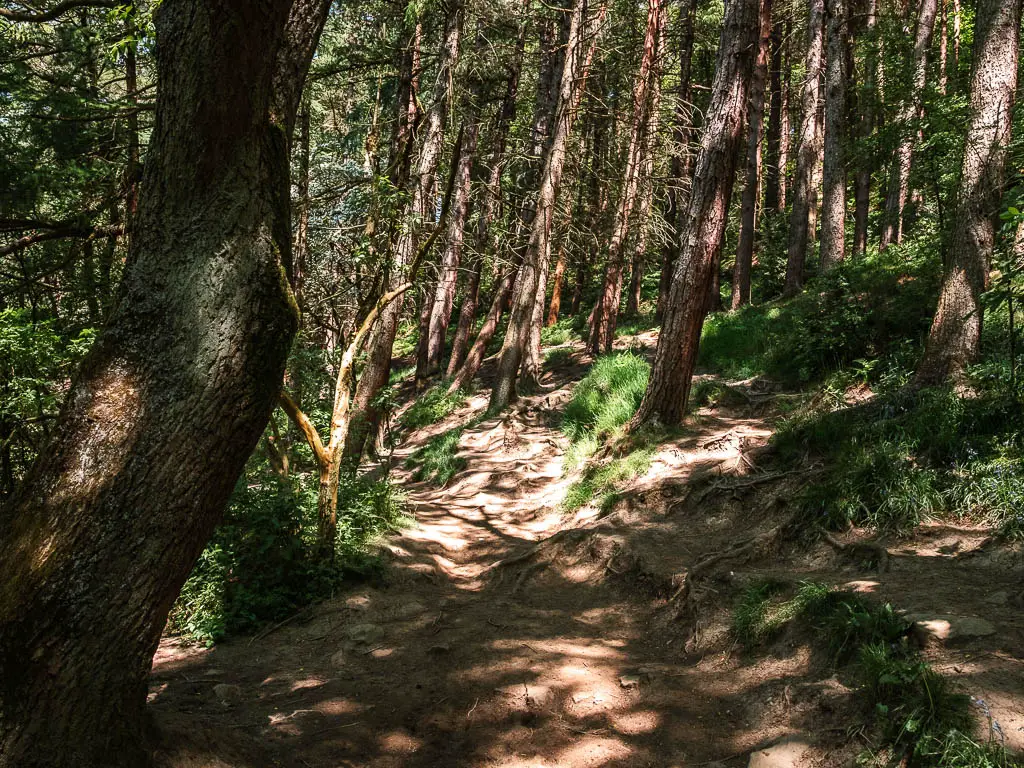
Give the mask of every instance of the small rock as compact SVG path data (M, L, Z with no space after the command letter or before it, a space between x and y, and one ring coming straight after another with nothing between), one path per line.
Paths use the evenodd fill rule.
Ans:
M626 689L639 688L641 681L641 677L634 675L626 675L621 677L620 678L620 684L622 688Z
M242 698L242 692L239 686L235 685L221 683L213 686L213 692L222 705L227 706L232 706L239 703Z
M399 620L404 620L413 618L423 613L427 610L425 606L417 602L408 602L400 605L395 608L393 612L393 617Z
M1004 605L1008 603L1009 599L1009 593L1003 589L992 593L983 599L987 603L995 605Z
M908 614L904 617L913 624L913 633L922 644L929 644L936 643L941 644L979 637L989 636L996 633L997 629L990 621L976 617L967 617L951 615Z
M381 639L384 634L384 630L378 625L370 623L360 623L347 626L344 632L346 637L355 644L371 644Z
M365 595L357 595L348 598L345 600L345 604L348 609L353 611L364 612L369 611L371 607L371 601L369 597Z
M333 668L343 668L346 663L346 654L344 650L339 650L330 657L330 663Z
M748 768L802 768L810 765L810 761L803 758L804 754L810 749L810 745L803 737L793 736L785 739L763 750L757 751L751 754L748 764Z
M434 654L443 654L447 653L451 651L451 645L447 643L443 643L434 645L428 648L428 652Z

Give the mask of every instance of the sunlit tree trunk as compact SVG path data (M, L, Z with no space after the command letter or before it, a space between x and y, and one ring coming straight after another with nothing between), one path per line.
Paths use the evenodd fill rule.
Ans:
M46 449L19 491L0 511L0 559L4 569L0 609L0 765L21 768L137 768L151 762L144 717L149 669L172 603L221 516L245 462L264 429L276 399L298 316L287 278L291 253L288 152L303 81L327 12L327 2L272 0L261 3L179 1L163 3L156 12L156 67L160 85L154 127L140 187L129 261L116 308L83 364Z
M975 32L970 81L970 115L966 133L954 227L938 304L926 346L926 351L917 373L917 383L923 385L937 384L947 380L961 384L968 366L979 354L983 315L981 296L987 285L996 231L996 221L1003 189L1006 158L1012 124L1012 110L1017 79L1018 41L1022 0L979 0L975 21Z
M675 268L668 302L648 385L637 413L630 424L631 430L653 419L665 425L677 425L683 422L714 266L720 251L739 152L744 138L744 117L752 72L758 48L760 2L756 0L730 0L727 7L704 131L695 167L694 180L682 234L682 249Z
M533 318L540 275L544 273L550 254L550 240L555 206L560 189L569 134L606 10L603 3L595 13L590 12L586 0L574 0L568 44L561 82L551 144L544 167L529 239L518 279L507 329L499 358L496 380L491 395L490 406L493 411L503 408L516 397L515 386Z
M903 230L903 214L909 192L909 182L916 140L918 136L916 123L920 116L923 95L927 77L927 59L934 29L937 10L937 0L920 0L917 17L912 58L912 77L909 94L902 103L896 123L899 137L893 160L886 201L879 246L882 251L890 244L902 242Z
M788 243L787 264L784 291L786 295L795 295L803 285L805 264L810 241L813 236L813 219L816 196L814 183L815 169L822 152L817 116L818 110L819 82L822 60L824 21L824 0L809 0L808 35L804 81L801 94L801 122L799 130Z
M563 236L559 244L556 266L553 278L552 291L545 323L549 327L557 324L561 303L561 295L566 265L565 240Z
M820 250L822 272L829 271L845 259L846 184L847 180L846 146L847 140L846 127L848 120L846 91L847 87L847 58L848 12L846 0L827 0L827 58L825 78L825 104L821 236Z
M761 155L761 141L769 46L772 32L771 22L772 0L762 0L760 16L760 41L749 90L747 118L748 128L745 181L741 205L741 224L731 290L731 309L735 310L750 302L751 284L751 275L757 219L758 194L760 187ZM778 178L776 174L774 194L778 194Z

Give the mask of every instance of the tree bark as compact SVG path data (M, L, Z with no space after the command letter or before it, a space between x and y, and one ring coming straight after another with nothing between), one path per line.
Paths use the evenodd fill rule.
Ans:
M328 10L325 2L206 3L182 0L163 4L156 12L158 96L154 128L139 193L129 263L115 311L82 366L48 446L19 492L0 512L0 559L6 571L0 603L0 765L27 768L139 767L150 763L144 720L148 673L171 605L222 513L231 492L271 413L298 318L287 277L291 248L287 145L306 71Z
M647 20L642 55L634 89L632 124L623 177L622 188L608 250L607 264L601 292L594 310L589 341L590 351L594 356L611 351L621 296L625 250L634 209L642 181L640 173L648 141L648 133L652 115L659 107L651 96L661 91L653 84L660 75L660 69L656 64L663 32L665 16L663 0L648 0Z
M912 58L912 77L909 94L902 104L896 125L899 137L894 156L886 202L879 249L884 251L890 244L903 242L903 214L909 192L909 181L916 139L918 135L916 123L920 117L922 101L927 75L927 58L933 33L937 11L937 0L920 0L918 11Z
M637 413L629 424L631 430L653 419L667 426L682 424L692 378L716 257L720 252L739 152L744 136L744 116L758 43L760 3L756 0L730 0L727 6L704 133L696 163L693 185L682 234L682 249L674 271L666 312L647 388Z
M805 263L810 240L813 236L813 227L811 223L816 197L814 185L815 167L822 152L817 118L820 74L822 61L824 15L824 0L809 0L808 33L805 73L801 99L801 122L798 139L797 157L792 201L784 295L795 295L803 287Z
M562 238L558 250L558 255L553 280L552 293L546 318L545 325L549 327L557 324L561 303L561 296L564 274L566 266L564 237Z
M585 80L596 45L599 30L607 8L603 3L595 14L590 14L586 0L574 0L565 65L563 70L551 145L547 155L529 238L516 286L512 309L499 359L496 381L491 393L490 406L492 411L501 410L516 397L515 384L529 334L540 276L545 270L550 254L550 238L555 206L560 189L569 135Z
M987 286L1000 200L1003 192L1006 157L1012 126L1012 111L1017 78L1018 38L1022 0L979 0L975 22L975 32L970 81L970 116L966 133L953 235L936 312L915 381L920 385L934 385L950 379L957 385L963 384L967 366L978 358L983 317L981 295Z
M519 269L516 265L499 281L491 306L478 334L463 363L451 378L448 392L452 393L459 389L465 389L473 380L481 367L488 345L496 333L501 317L511 298Z
M785 113L782 75L783 63L783 22L779 19L773 23L771 32L770 81L769 87L770 102L764 161L765 188L764 195L764 208L772 212L780 212L785 210L785 162L782 155L783 125Z
M768 64L768 52L772 34L771 18L772 0L762 0L760 16L760 42L751 80L747 115L748 129L745 182L741 205L741 225L731 289L731 309L736 310L750 302L751 286L751 275L757 220L758 193L760 188L761 154L761 142L765 89ZM774 195L778 196L778 177L776 172Z
M864 30L867 41L867 49L865 53L865 76L861 99L859 134L863 141L868 140L874 132L878 99L877 91L878 81L878 43L875 37L875 31L877 23L876 8L876 0L867 0L866 14ZM870 200L873 165L871 153L864 151L858 159L855 180L855 226L853 246L855 256L865 256L867 249Z
M820 251L822 272L827 272L841 263L845 257L845 231L847 171L845 127L848 121L846 92L847 84L847 58L848 12L846 0L827 0L827 58L825 78L826 97L825 102L822 210Z

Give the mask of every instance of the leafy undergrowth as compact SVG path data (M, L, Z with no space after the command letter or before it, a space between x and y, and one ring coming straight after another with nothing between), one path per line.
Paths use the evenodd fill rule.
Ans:
M443 381L418 397L413 403L402 415L400 420L402 425L409 429L416 429L434 424L439 422L464 405L466 401L466 393L461 388L449 393L447 383Z
M317 497L315 476L297 475L284 480L269 473L264 466L256 466L239 481L226 515L185 583L168 619L168 630L211 644L229 635L250 632L264 624L284 618L302 606L329 596L347 575L365 574L380 567L376 544L387 533L406 524L403 497L391 483L344 474L339 488L338 529L333 564L318 557L316 545Z
M587 463L600 446L621 437L624 427L636 412L645 391L651 367L643 358L630 352L614 353L597 358L585 378L577 384L563 416L562 429L571 442L566 457L566 467L570 470L583 467L581 477L569 486L562 503L563 511L574 512L597 498L602 509L609 507L617 497L616 486L646 472L655 453L648 441L634 441L627 450L603 463Z
M789 626L804 625L814 630L815 636L826 644L830 661L857 685L857 693L869 708L880 735L879 743L861 756L860 765L903 765L919 768L958 766L964 768L999 768L1019 764L991 739L984 744L971 737L977 728L969 695L958 692L922 658L910 642L911 626L888 605L877 605L858 595L815 583L804 583L787 599L785 586L770 581L747 587L734 610L733 633L748 648L775 637Z
M406 461L406 467L414 470L413 479L417 481L426 481L439 486L445 486L460 471L466 467L466 460L458 455L458 446L466 425L461 425L429 438L423 445L410 455Z
M789 300L781 300L709 316L704 325L698 363L703 368L731 378L767 376L795 386L820 381L833 372L858 361L877 368L876 376L881 376L894 357L898 363L917 350L934 312L941 258L929 251L908 253L905 249L889 249L886 253L850 262L809 284L806 291Z
M904 534L928 519L954 519L991 525L1011 537L1024 536L1024 421L1019 401L996 392L965 398L948 389L895 392L856 407L811 409L784 422L772 440L783 459L795 464L810 458L825 460L823 476L803 493L800 502L809 524L837 528L853 523Z

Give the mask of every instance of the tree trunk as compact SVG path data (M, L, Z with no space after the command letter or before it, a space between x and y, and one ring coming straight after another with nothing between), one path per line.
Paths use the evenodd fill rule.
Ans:
M825 80L826 97L825 102L821 238L821 272L827 272L840 264L845 257L846 183L847 179L845 127L848 121L846 91L847 38L849 21L846 0L827 0L827 58Z
M915 143L918 134L916 124L920 116L922 101L927 75L927 57L932 38L937 10L937 0L920 0L917 19L912 61L913 73L909 96L904 101L901 107L896 126L900 133L894 157L886 202L879 247L882 251L890 244L902 242L903 230L903 214L909 191L909 179L912 166Z
M824 0L809 0L808 35L804 84L801 99L801 118L790 222L786 275L784 289L785 295L794 295L802 288L804 268L810 240L813 236L812 216L816 198L814 183L815 167L822 152L817 117L820 73L822 61L824 10Z
M785 169L781 154L783 136L784 98L782 83L783 51L783 21L775 21L771 29L770 84L770 102L764 162L765 188L764 195L764 208L774 213L785 209L784 189ZM748 177L750 151L748 146ZM756 88L756 79L752 86ZM763 111L763 94L761 107ZM763 92L763 80L761 86Z
M939 0L939 28L940 32L939 55L939 91L942 95L946 95L948 82L947 67L948 45L948 33L947 0Z
M48 446L18 493L0 512L0 560L5 566L0 610L0 765L24 768L137 768L151 762L143 726L148 674L169 609L219 519L246 460L265 427L278 391L298 317L286 276L290 260L288 145L301 87L328 8L324 1L223 2L217 5L183 1L163 4L156 12L158 95L155 123L139 195L128 267L115 311L82 366Z
M540 276L545 270L550 254L550 238L555 205L559 194L569 134L606 10L603 3L596 14L589 15L586 0L574 0L566 58L563 70L551 145L547 155L529 238L516 286L512 309L498 363L497 379L491 393L490 410L500 410L515 398L515 383L528 338Z
M653 419L667 426L679 425L683 421L715 262L720 252L739 152L744 136L744 115L758 43L760 3L756 0L731 0L727 5L705 128L695 168L694 180L682 235L682 249L675 268L666 312L647 388L637 413L629 425L631 430Z
M652 114L660 108L651 96L661 91L653 84L660 76L660 68L656 64L663 32L665 16L663 0L648 0L647 22L642 55L634 89L632 124L623 177L622 187L609 246L604 282L594 310L589 342L590 351L595 356L611 350L620 302L625 250L634 209L642 180L640 172L648 142L648 133Z
M876 8L876 0L867 0L867 6L864 30L868 46L865 55L865 78L861 101L860 136L863 141L868 140L874 131L876 119L877 97L878 44L875 38L875 31L877 23ZM858 159L855 180L855 213L854 252L855 256L865 256L867 248L871 182L873 166L871 153L864 151Z
M750 302L751 280L755 235L757 227L757 210L761 163L761 140L769 45L772 33L771 18L772 0L762 0L760 16L760 41L749 90L749 100L747 116L748 130L745 183L741 205L741 225L731 289L731 309L736 310ZM777 203L778 187L778 174L776 173L774 194Z
M563 237L558 247L558 254L553 281L552 292L547 315L545 325L549 327L557 324L561 303L561 294L564 275L566 266L565 251L565 242Z
M933 385L950 379L959 386L963 381L967 367L979 354L983 314L980 298L987 285L1000 200L1003 192L1005 163L1012 125L1012 110L1017 78L1018 35L1022 0L979 0L975 23L975 32L970 84L970 116L966 134L954 230L938 304L916 380L919 385Z
M424 225L434 212L434 189L444 141L444 134L452 93L454 70L457 63L465 9L462 0L452 0L448 5L441 56L434 93L435 99L426 116L421 146L412 183L413 187L403 226L397 242L388 287L391 291L407 279L406 272L415 258ZM345 458L356 463L362 455L366 442L378 433L383 412L376 404L379 395L389 380L393 347L403 302L400 298L385 308L372 338L367 359L360 377L353 407L357 414L348 433Z
M476 311L478 306L480 287L484 263L482 255L477 254L474 259L460 312L455 335L445 377L449 379L453 376L465 360L468 352L469 338L476 316Z
M462 365L453 375L448 390L449 394L459 389L465 389L473 380L481 367L488 345L496 333L501 317L511 299L519 269L516 265L499 281L491 306L479 332Z

